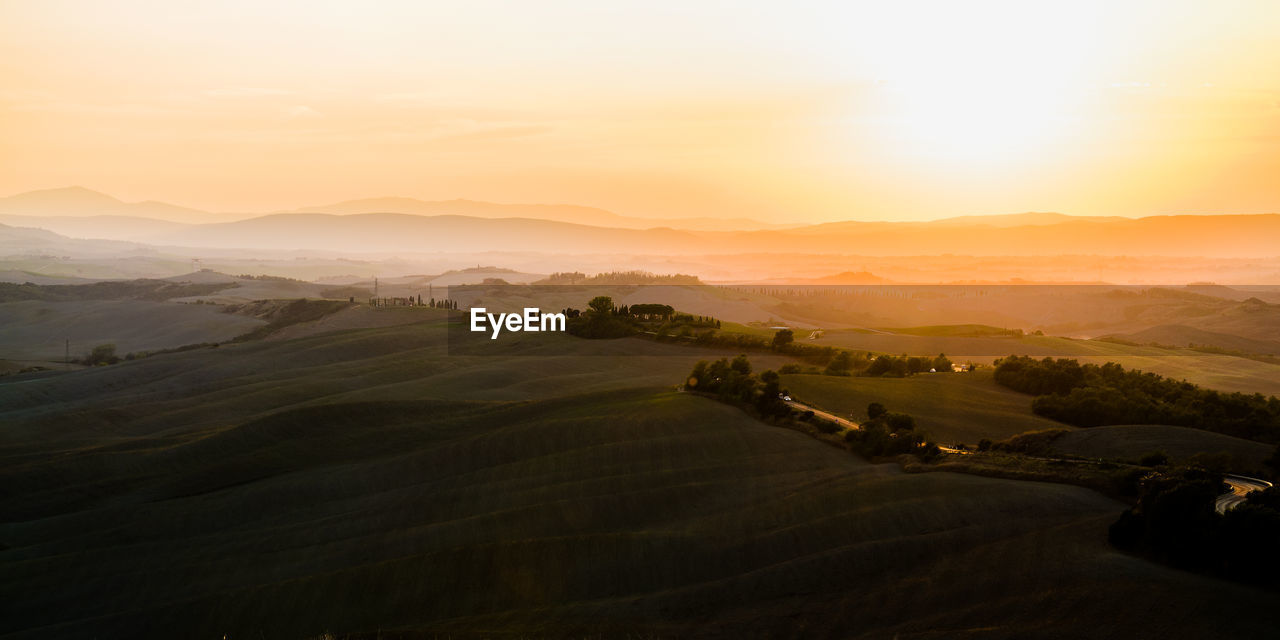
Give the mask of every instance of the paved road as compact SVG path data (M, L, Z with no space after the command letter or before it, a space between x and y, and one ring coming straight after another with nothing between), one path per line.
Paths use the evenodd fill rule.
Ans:
M817 416L833 422L847 429L855 430L860 429L860 424L838 416L836 415L796 401L786 401L786 404L794 409L801 411L811 411Z
M1228 474L1224 476L1224 481L1231 486L1231 491L1218 497L1215 505L1218 513L1223 513L1243 502L1249 492L1256 490L1263 490L1272 486L1271 482L1249 477ZM805 404L792 400L785 404L800 411L812 411L815 415L831 421L848 429L860 429L860 424ZM965 455L973 452L939 445L940 450L947 453ZM1032 456L1026 457L1048 461L1056 461L1080 463L1086 461Z
M1220 495L1217 499L1215 506L1218 513L1223 513L1243 502L1249 492L1256 490L1263 490L1272 486L1272 482L1249 477L1234 475L1224 475L1224 481L1231 486L1231 492Z
M833 414L799 402L792 400L785 403L792 408L801 411L811 411L817 416L833 422L847 429L856 430L861 429L860 424ZM939 445L939 449L945 453L958 454L962 455L971 453L972 452Z

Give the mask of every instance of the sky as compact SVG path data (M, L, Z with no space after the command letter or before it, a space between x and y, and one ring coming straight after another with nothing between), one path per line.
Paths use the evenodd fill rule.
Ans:
M130 201L159 200L216 212L272 211L377 196L591 205L638 217L749 217L768 221L908 220L1035 211L1090 215L1280 212L1280 3L1266 1L805 3L749 2L253 2L0 0L0 195L77 184Z

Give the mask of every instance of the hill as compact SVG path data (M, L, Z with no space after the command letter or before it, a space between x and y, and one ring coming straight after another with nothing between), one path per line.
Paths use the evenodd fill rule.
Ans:
M35 256L50 254L56 256L75 255L81 257L89 256L116 257L151 253L155 250L139 243L108 240L83 240L71 238L39 228L20 227L0 224L0 255Z
M11 226L39 228L69 237L78 238L115 240L136 242L145 240L186 227L187 224L160 219L132 216L110 215L84 216L58 215L0 215L0 222Z
M1202 430L1168 425L1120 425L1095 427L1070 431L1051 443L1052 450L1062 455L1132 461L1137 461L1147 454L1158 451L1165 452L1173 463L1180 463L1197 454L1210 454L1225 453L1230 461L1230 469L1238 473L1257 473L1266 469L1264 462L1275 450L1274 446Z
M797 400L857 421L866 420L866 407L873 402L882 403L891 410L910 414L915 417L919 427L938 442L975 444L981 439L999 440L1025 431L1064 427L1065 425L1032 414L1029 397L995 384L989 369L972 372L924 374L906 378L847 377L791 374L783 376L783 384Z
M872 256L939 254L1027 256L1095 254L1153 256L1274 256L1274 247L1266 239L1280 234L1280 215L1158 217L1115 221L1069 220L1056 224L1005 227L940 225L928 223L848 222L761 231L696 231L652 228L644 230L526 218L488 218L458 215L427 216L387 213L338 215L301 213L271 215L228 223L199 225L154 237L154 242L190 246L361 251L425 251L447 245L452 251L526 251L539 247L555 247L561 251L578 252L625 251L629 254L687 255L755 253L841 253Z
M76 186L61 188L32 191L0 198L0 215L47 217L69 216L73 217L108 216L126 218L149 218L180 222L206 221L210 216L207 212L154 201L128 203L103 193Z
M332 204L299 208L288 213L319 213L342 214L398 213L426 216L453 215L483 218L528 218L586 225L633 229L674 228L679 229L713 231L769 229L795 225L777 225L747 219L699 218L656 218L623 216L603 209L575 205L517 204L502 204L460 199L444 201L424 201L411 198L388 197L351 200Z
M190 344L225 341L256 328L264 322L247 316L225 313L221 308L211 305L190 305L141 300L30 301L0 303L0 358L62 362L69 340L71 357L78 359L98 344L114 344L121 358L127 353L178 347Z
M522 218L492 219L447 215L429 217L403 214L376 213L344 215L320 214L277 214L235 222L196 226L159 236L156 242L187 246L246 249L343 251L353 253L400 252L434 252L446 249L452 252L528 251L539 249L564 252L620 252L666 248L671 251L686 251L701 242L695 235L668 229L638 230L609 228Z
M665 387L707 352L637 340L568 342L512 357L446 358L440 324L353 331L161 356L13 385L0 383L0 545L0 605L8 637L209 635L287 637L387 632L410 638L655 635L697 637L805 635L814 638L964 636L981 627L984 637L1080 637L1104 624L1115 636L1193 638L1224 632L1257 637L1272 630L1268 594L1166 568L1109 550L1101 533L1124 506L1081 488L940 473L908 475L891 465L872 465L795 432L768 427L727 406Z
M1255 354L1280 354L1280 340L1258 339L1223 332L1211 331L1184 325L1170 324L1151 327L1132 333L1106 336L1106 338L1117 339L1138 344L1157 344L1177 346L1205 345ZM1262 325L1265 320L1251 326L1238 328L1256 335L1256 329Z

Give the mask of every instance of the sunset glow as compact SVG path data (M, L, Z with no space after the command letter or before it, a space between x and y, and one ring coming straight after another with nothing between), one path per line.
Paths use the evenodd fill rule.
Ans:
M854 219L920 219L1027 211L1136 216L1175 213L1256 213L1277 211L1280 125L1280 8L1270 2L1012 3L912 3L883 9L834 3L782 7L774 4L599 3L300 3L87 2L0 2L0 195L75 184L136 200L161 200L216 211L266 211L344 199L380 196L584 204L628 215L744 217L790 222Z

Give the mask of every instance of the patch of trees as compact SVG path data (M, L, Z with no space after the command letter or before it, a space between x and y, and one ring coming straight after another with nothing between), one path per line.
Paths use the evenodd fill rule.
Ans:
M664 304L648 303L643 304L623 305L616 310L618 315L635 317L644 320L667 320L671 319L675 312L672 306Z
M1244 438L1273 442L1280 441L1280 399L1259 394L1225 393L1203 388L1183 380L1175 380L1136 370L1126 370L1115 362L1102 365L1081 364L1074 360L1045 358L1041 361L1019 355L998 360L994 376L997 382L1011 389L1036 396L1032 404L1034 413L1065 423L1083 427L1128 424L1164 424L1197 428Z
M872 402L867 409L867 420L861 423L860 428L846 432L845 439L853 451L868 458L906 454L917 455L926 460L932 459L940 453L936 444L928 441L925 435L917 430L914 418L907 414L888 411L883 404Z
M935 358L881 355L873 359L862 375L874 377L901 377L935 370L939 372L951 372L952 362L944 354L940 354Z
M659 339L673 337L695 340L705 344L711 337L702 337L720 327L720 320L709 316L699 316L678 312L671 305L655 303L644 303L615 306L610 296L597 296L590 301L585 310L567 308L562 310L568 322L567 331L573 335L589 338L618 338L646 331L655 334Z
M781 387L779 375L773 371L764 371L757 377L752 375L752 367L746 355L742 353L731 361L725 357L713 362L699 361L690 373L685 384L685 389L714 395L723 401L752 406L761 416L772 417L790 415L791 408L781 399L790 393Z
M1280 517L1280 489L1274 488L1250 493L1246 501L1222 514L1217 513L1215 507L1216 498L1227 490L1220 474L1197 468L1178 468L1149 476L1141 482L1138 503L1126 512L1109 528L1109 540L1116 547L1183 569L1213 574L1230 579L1273 588L1280 587Z
M610 296L597 296L588 302L588 308L584 310L568 309L564 310L567 322L566 331L572 335L592 339L608 339L625 337L639 332L639 325L633 318L619 314Z

